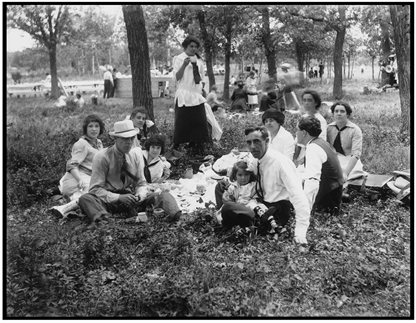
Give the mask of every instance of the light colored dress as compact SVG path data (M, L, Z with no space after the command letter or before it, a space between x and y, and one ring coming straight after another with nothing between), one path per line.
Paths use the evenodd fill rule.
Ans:
M368 173L363 170L363 165L360 159L362 151L362 132L360 128L355 124L350 121L348 121L346 125L347 128L342 131L340 135L341 145L345 154L346 155L341 154L337 152L337 155L340 162L341 168L344 170L348 165L351 158L357 158L358 160L355 166L348 176L348 181L368 175ZM333 122L328 125L327 132L327 141L333 146L336 137L338 133L338 129L336 127L336 122Z
M92 161L94 157L103 147L101 140L97 139L97 145L94 145L87 136L82 136L74 145L72 149L71 158L66 165L66 173L61 179L59 188L62 194L68 197L72 200L77 198L88 191L92 170ZM78 183L70 172L74 168L78 168L81 178L86 185L85 189L82 192L78 187Z

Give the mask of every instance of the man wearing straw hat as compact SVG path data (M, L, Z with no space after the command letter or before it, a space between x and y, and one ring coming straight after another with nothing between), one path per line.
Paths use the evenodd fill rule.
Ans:
M146 181L143 171L142 158L141 153L137 149L131 150L134 139L139 131L139 129L135 128L131 120L125 120L114 123L114 131L109 133L115 140L115 144L108 148L102 150L94 157L92 165L92 172L89 189L89 192L81 196L79 200L79 205L82 210L89 218L93 222L99 219L105 219L112 213L131 213L136 216L135 206L145 203L146 195L147 194Z

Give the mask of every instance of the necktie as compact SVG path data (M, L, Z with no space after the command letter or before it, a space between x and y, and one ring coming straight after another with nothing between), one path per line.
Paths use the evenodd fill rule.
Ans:
M338 126L335 125L338 131L338 133L334 141L334 143L333 145L335 149L338 153L343 154L345 157L345 154L342 147L341 143L340 134L343 130L347 128L345 125L343 128L339 129Z
M191 63L192 65L194 78L195 84L199 84L201 80L201 77L199 73L198 67L196 61L195 63Z
M149 168L148 162L146 158L144 157L143 157L145 165L144 168L144 175L148 183L151 183L151 174Z
M255 187L257 195L258 195L263 203L264 200L264 193L261 184L261 178L260 169L260 165L258 162L257 167L257 178L256 187Z
M121 171L120 178L123 183L124 184L127 176L131 178L136 181L139 181L139 178L128 171L128 164L126 160L126 156L123 154Z

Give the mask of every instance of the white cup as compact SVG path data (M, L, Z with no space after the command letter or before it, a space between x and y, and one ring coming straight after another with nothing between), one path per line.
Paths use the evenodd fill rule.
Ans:
M189 56L191 63L193 63L197 62L197 58L194 54L194 56Z

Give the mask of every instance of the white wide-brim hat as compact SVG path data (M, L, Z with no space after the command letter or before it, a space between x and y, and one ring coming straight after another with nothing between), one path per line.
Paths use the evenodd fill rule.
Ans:
M109 133L110 136L127 138L132 137L138 134L139 133L139 129L135 128L132 120L125 120L117 122L114 125L114 131L110 132Z
M281 68L289 69L291 66L291 65L287 63L283 63L282 65L281 63Z

